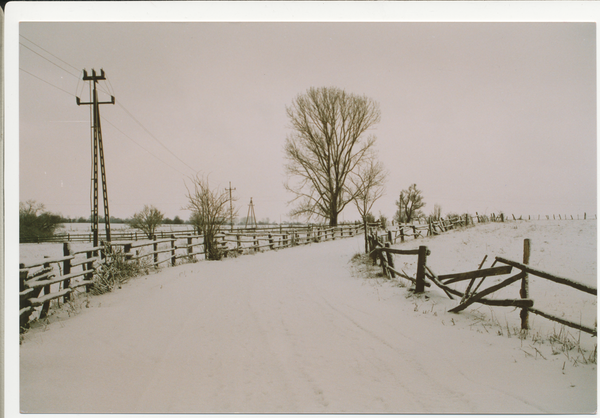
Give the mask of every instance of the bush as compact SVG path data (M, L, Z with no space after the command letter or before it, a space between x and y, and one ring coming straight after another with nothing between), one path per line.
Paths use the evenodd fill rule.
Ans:
M147 235L148 239L152 239L155 233L156 228L163 223L164 216L156 207L152 206L144 205L143 210L134 214L132 218L128 223L133 228L141 230Z
M19 234L20 242L35 242L41 239L45 239L53 237L56 230L62 222L62 216L44 211L44 205L33 200L30 200L24 203L20 201L19 208Z
M105 250L106 257L105 261L95 272L93 278L93 283L91 291L94 294L102 294L110 292L119 287L131 278L139 275L143 272L148 270L147 266L139 262L131 262L127 261L126 256L121 249L111 249L110 245L105 245Z

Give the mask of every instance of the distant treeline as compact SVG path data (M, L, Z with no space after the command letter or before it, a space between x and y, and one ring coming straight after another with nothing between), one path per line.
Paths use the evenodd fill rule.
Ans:
M91 223L91 217L86 218L82 217L76 218L65 217L61 217L61 223ZM178 215L174 219L164 218L162 222L164 224L190 224L189 220L184 222ZM130 223L132 220L132 218L124 218L126 219L110 216L110 224L121 224ZM104 223L105 219L102 215L99 218L99 223Z

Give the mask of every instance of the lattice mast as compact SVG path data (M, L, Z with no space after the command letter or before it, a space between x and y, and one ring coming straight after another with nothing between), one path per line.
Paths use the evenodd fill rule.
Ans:
M246 218L245 227L246 229L248 226L249 220L250 220L251 227L253 223L255 228L257 227L257 223L255 214L254 209L254 205L251 197L249 205L248 214Z
M91 186L93 197L93 201L91 204L91 225L93 236L93 247L98 246L99 201L99 174L101 180L102 186L106 239L109 243L111 241L110 232L110 220L106 176L100 117L99 105L104 104L115 104L115 97L111 95L111 102L102 102L98 101L97 83L102 80L106 80L105 73L101 68L99 76L93 68L90 76L84 68L83 73L83 80L92 82L93 88L91 102L81 102L80 98L76 96L76 101L77 105L92 105L92 173Z

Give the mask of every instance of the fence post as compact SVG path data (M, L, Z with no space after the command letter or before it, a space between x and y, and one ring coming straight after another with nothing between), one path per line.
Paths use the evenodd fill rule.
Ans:
M40 312L39 318L42 319L46 317L48 313L49 309L50 301L46 301L45 303L44 301L42 308ZM43 287L44 295L46 295L50 293L51 289L50 290L50 285L47 285ZM50 267L50 263L44 263L42 268L48 268ZM44 258L49 258L48 256L44 256Z
M525 271L525 274L522 280L521 285L520 295L522 299L529 298L529 286L528 275ZM521 323L521 329L525 330L529 329L528 322L528 308L522 308L520 313ZM524 264L528 265L530 256L530 239L525 239L524 242L523 265Z
M87 273L83 278L87 281L91 281L93 277L93 273ZM94 252L92 251L87 251L86 254L86 259L90 259L94 256ZM84 265L86 266L86 270L91 270L93 267L93 262L88 262L88 263ZM86 292L90 292L92 286L93 285L90 284L86 285Z
M156 234L155 233L153 236L153 242L154 240L153 246L153 250L154 254L153 255L154 265L156 266L158 263L158 253L157 255L158 247L158 243L156 242L157 238Z
M191 255L193 251L192 240L194 239L191 237L187 237L187 250L188 256L191 260Z
M171 265L174 266L176 265L175 248L175 243L176 239L174 234L171 234Z
M27 276L29 275L29 271L20 271L20 270L25 268L25 264L21 263L19 264L19 292L26 290L25 284L25 280L27 280ZM24 327L25 329L31 315L31 309L28 313L24 312L20 316L19 321L21 328L22 333ZM19 299L19 309L27 308L27 307L31 306L31 302L29 302L29 295L24 300L22 295Z
M126 262L127 261L128 261L132 258L131 249L132 249L132 245L131 243L127 243L125 244L124 245L123 251Z
M269 247L272 251L274 249L274 245L272 235L270 232L268 235Z
M404 233L403 226L400 226L399 229L400 234L401 238L401 241L403 244L404 240Z
M386 252L387 258L388 267L395 268L393 258L393 254L390 252ZM396 277L394 272L390 270L388 270L392 279ZM386 249L391 247L391 245L389 242L385 244Z
M415 293L420 293L424 292L425 288L425 270L428 248L427 250L427 246L419 246L418 259L417 271L416 278Z
M64 260L63 263L63 273L65 276L71 273L71 261L70 259L68 260ZM71 254L71 250L70 245L69 243L63 243L63 255L68 256ZM63 288L67 289L70 285L70 279L66 279L63 283ZM67 302L70 298L70 294L66 294L63 298L63 302Z
M370 257L372 260L373 265L376 265L376 255L373 253L372 252L376 247L375 239L372 234L369 234L369 249L368 253L370 254Z

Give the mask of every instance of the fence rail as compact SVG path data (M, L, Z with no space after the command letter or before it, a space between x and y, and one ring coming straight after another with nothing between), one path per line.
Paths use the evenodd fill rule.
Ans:
M490 268L482 268L487 256L483 260L477 270L441 275L436 275L426 263L427 257L430 253L426 246L421 246L417 249L411 250L401 250L390 248L390 242L383 244L374 233L369 238L369 253L375 264L378 259L384 275L392 279L397 275L409 280L415 284L414 292L420 293L433 284L443 290L450 299L454 299L454 295L461 298L458 305L450 309L449 312L458 313L474 303L478 303L493 306L510 306L520 308L521 329L528 329L528 314L532 313L553 321L586 332L596 337L598 328L583 325L534 308L534 300L530 297L529 286L529 274L593 295L597 295L597 288L533 268L529 266L530 242L529 238L524 240L524 254L522 263L514 261L501 257L496 257L494 262ZM395 269L393 254L406 255L418 255L417 272L414 278ZM517 282L521 283L520 298L514 299L490 299L485 297ZM485 289L479 290L484 281L488 277L512 274L513 267L519 272ZM460 291L448 285L463 281L469 281L465 291ZM497 262L505 264L495 267Z
M234 228L222 226L221 233L228 233L241 234L256 233L260 235L271 233L288 233L293 230L296 231L305 231L320 228L330 228L322 225L281 225L277 226L258 226L254 228ZM87 233L69 233L65 232L55 234L51 237L43 237L34 235L30 236L21 237L21 243L32 243L53 242L57 243L68 242L93 242L93 235L91 232ZM138 230L129 230L125 231L113 230L111 236L111 241L131 241L148 240L148 234ZM156 231L155 235L160 239L170 238L173 234L178 237L184 237L196 234L196 229L190 225L188 229L173 231ZM342 225L347 228L355 227L355 224Z
M163 264L173 266L177 264L178 260L185 259L192 261L205 254L203 235L188 235L183 236L171 235L165 238L141 241L112 241L101 246L72 251L70 243L63 243L63 257L46 258L20 265L19 273L20 279L20 324L22 330L26 329L34 312L39 312L38 318L43 319L48 315L51 302L56 300L68 302L75 290L85 286L85 291L90 292L94 282L93 277L99 267L116 254L123 256L127 261L157 267ZM274 250L305 244L323 242L336 239L354 236L362 232L363 225L343 225L336 227L313 227L282 229L277 233L265 229L240 232L230 232L222 233L217 236L217 244L224 256L267 249Z

